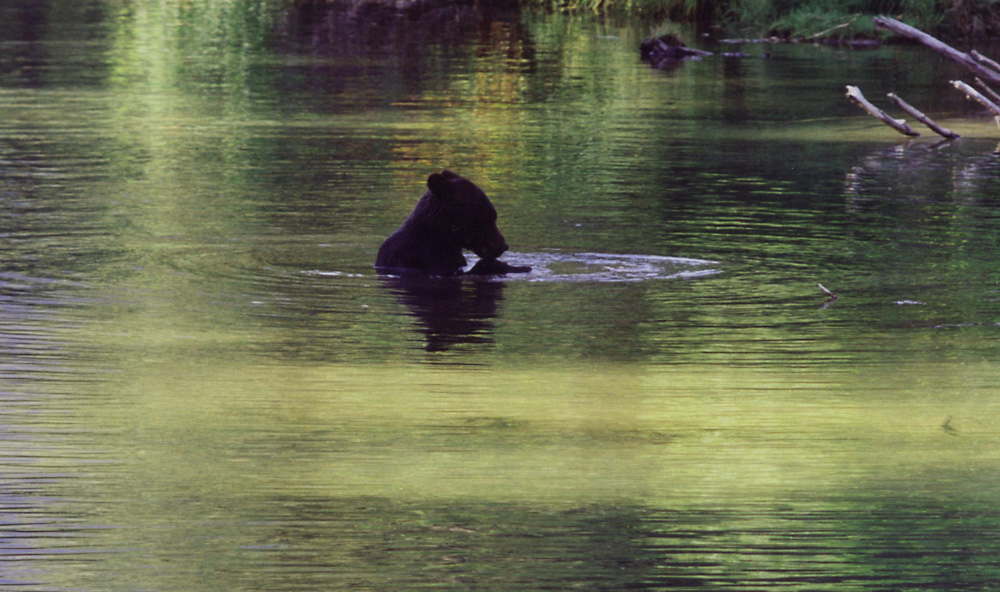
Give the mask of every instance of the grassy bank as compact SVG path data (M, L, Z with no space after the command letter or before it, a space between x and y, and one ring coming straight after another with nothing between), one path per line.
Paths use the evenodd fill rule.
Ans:
M720 2L711 0L524 0L526 4L567 11L622 12L655 16L719 27L742 36L759 36L772 35L789 38L803 38L813 36L838 39L874 38L885 35L873 29L870 17L881 14L890 15L933 34L952 39L1000 37L1000 2L988 0L724 0Z

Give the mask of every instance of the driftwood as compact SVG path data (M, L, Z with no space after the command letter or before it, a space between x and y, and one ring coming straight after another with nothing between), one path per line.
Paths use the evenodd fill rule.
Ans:
M816 285L830 300L834 300L839 299L837 295L825 287L823 284L820 283Z
M1000 105L995 103L985 96L977 91L969 85L961 81L951 81L951 84L957 89L963 92L970 98L978 102L990 110L994 112L995 115L1000 116Z
M890 116L867 100L856 86L848 85L846 95L871 115L902 134L914 137L921 135L901 119L895 119Z
M942 42L934 37L900 21L887 17L873 17L873 22L876 26L881 27L908 38L913 39L969 69L977 75L993 83L1000 83L1000 71L988 64L997 64L991 60L981 61L976 59L975 54L984 59L981 55L974 52L967 53L961 52Z
M833 304L838 300L838 296L834 293L821 284L817 284L818 288L829 298L821 305L820 304L820 309L824 309L829 307Z
M893 93L886 95L899 107L913 117L941 136L950 139L954 139L962 136L946 128L939 125L927 116Z

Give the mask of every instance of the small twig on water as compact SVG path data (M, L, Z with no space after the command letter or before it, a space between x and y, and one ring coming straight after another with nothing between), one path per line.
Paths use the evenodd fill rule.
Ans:
M837 295L825 287L822 283L816 284L822 292L829 297L830 301L838 299Z

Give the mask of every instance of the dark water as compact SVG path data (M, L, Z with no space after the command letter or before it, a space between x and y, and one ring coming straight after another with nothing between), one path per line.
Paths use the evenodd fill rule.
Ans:
M751 54L742 60L714 56L661 72L639 61L637 48L651 24L457 6L392 15L380 10L293 9L284 1L148 2L5 2L0 17L0 588L15 590L988 590L1000 588L1000 266L999 129L947 84L966 75L919 48L895 46L863 51L803 45L723 47L681 29L690 43ZM472 179L492 195L514 262L534 266L533 273L496 281L377 277L371 265L380 242L410 211L429 173L447 166ZM965 136L960 142L904 141L846 101L844 85L857 84L873 102L893 91ZM829 303L818 282L841 296Z

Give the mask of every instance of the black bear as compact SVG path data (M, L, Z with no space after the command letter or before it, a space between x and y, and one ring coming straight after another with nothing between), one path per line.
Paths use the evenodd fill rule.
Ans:
M485 193L472 182L449 170L429 175L427 182L428 190L420 199L412 212L402 225L385 240L379 249L375 265L380 271L395 272L413 272L431 275L458 275L467 263L461 251L468 248L482 259L466 273L489 275L530 271L530 267L513 266L497 259L509 248L496 224L497 212Z

